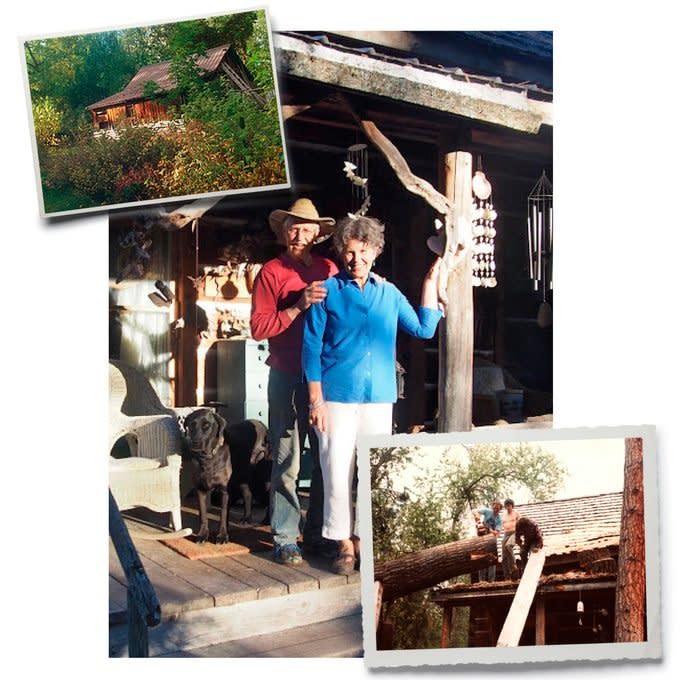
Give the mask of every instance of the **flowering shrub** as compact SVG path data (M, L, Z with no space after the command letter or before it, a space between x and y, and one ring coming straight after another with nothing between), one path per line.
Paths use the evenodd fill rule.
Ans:
M63 121L63 114L57 107L53 100L48 97L42 97L32 104L32 111L35 133L37 142L40 147L47 147L56 145Z
M285 181L282 146L273 143L265 144L257 140L251 145L257 152L257 157L244 155L236 140L225 139L220 130L210 125L189 119L183 127L170 127L160 130L143 127L121 128L115 136L84 136L74 146L44 149L41 154L41 166L44 184L52 189L71 188L90 197L92 206L122 203L277 184Z

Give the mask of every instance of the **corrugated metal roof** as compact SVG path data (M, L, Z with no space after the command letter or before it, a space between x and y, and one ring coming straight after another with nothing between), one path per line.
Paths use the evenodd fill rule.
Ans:
M406 51L389 50L374 43L361 44L355 38L351 41L342 41L340 37L331 33L297 32L277 32L281 35L288 35L310 43L317 43L341 51L369 57L379 61L411 66L426 72L442 74L465 82L489 85L497 88L524 93L528 96L552 101L552 91L530 82L510 82L498 76L483 75L464 70L460 65L435 63L423 59ZM512 43L516 48L521 45L528 49L529 40L526 36L523 38L512 32L480 33L460 32L465 35L486 36L486 40L491 41L494 34L497 41L509 47ZM552 40L550 36L550 57L552 54ZM543 53L548 48L544 45Z
M506 49L532 57L536 57L544 59L552 59L553 53L553 35L551 31L465 31L461 33L481 43L485 43L497 48Z
M171 61L142 66L123 90L86 107L89 110L118 105L145 98L145 87L148 82L153 82L162 90L166 92L173 90L177 84L170 71ZM204 74L208 75L215 72L229 49L229 45L222 45L207 50L205 56L198 56L195 60L197 67L203 70Z

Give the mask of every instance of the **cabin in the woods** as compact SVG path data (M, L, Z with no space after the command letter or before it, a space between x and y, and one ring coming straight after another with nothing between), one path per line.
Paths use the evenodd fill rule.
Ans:
M85 108L91 113L94 127L98 130L109 130L122 121L132 124L149 124L161 121L166 121L170 118L169 107L178 105L182 102L181 95L176 93L177 83L172 73L172 61L146 65L139 69L123 90L98 101ZM205 80L221 76L228 78L233 87L248 93L260 102L261 96L257 91L251 76L239 56L231 46L226 44L206 50L206 54L195 56L195 66Z
M621 519L622 493L605 494L516 506L518 511L538 524L544 536L545 560L532 605L521 635L520 645L580 644L613 641L617 566ZM433 589L430 599L443 609L442 647L448 647L453 608L469 607L468 647L495 646L517 589L517 582L503 580L502 568L499 564L495 582L479 581L475 572L470 584L456 584Z
M422 197L408 191L368 132L376 129L390 141L415 175L460 205L471 202L470 186L459 195L447 160L452 153L471 159L459 178L482 170L491 186L495 212L495 287L475 287L467 280L462 295L454 295L453 305L460 307L462 320L455 326L466 333L458 353L442 341L444 321L432 342L399 336L396 359L403 372L403 391L395 409L396 431L435 430L448 393L440 388L451 375L459 383L454 396L469 395L469 401L454 407L464 413L463 425L447 429L550 418L552 411L552 326L537 318L541 303L552 304L552 289L535 290L528 265L527 199L542 172L552 175L552 37L550 33L458 32L313 33L289 32L274 34L286 145L292 180L291 190L238 195L216 201L178 229L157 211L111 214L110 355L136 366L149 376L165 404L181 406L214 403L232 419L243 415L267 421L265 345L249 339L250 287L258 266L280 252L267 221L272 209L289 207L297 196L311 197L322 215L337 217L359 209L365 198L343 173L344 161L356 159L357 172L368 179L369 213L386 224L386 246L375 267L417 306L422 280L434 257L426 242L436 231L437 212ZM93 120L106 126L123 115L144 116L143 83L160 77L143 69L123 92L92 105ZM156 279L172 288L175 297L166 305L153 303ZM465 372L448 368L454 354L465 362ZM316 247L319 253L334 256L328 240ZM190 203L169 205L166 212L180 213ZM206 57L217 71L219 50Z

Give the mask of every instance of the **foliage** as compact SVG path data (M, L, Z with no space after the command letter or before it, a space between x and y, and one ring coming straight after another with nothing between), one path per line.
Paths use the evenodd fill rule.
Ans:
M62 128L63 118L63 112L59 110L53 99L46 97L41 97L32 103L32 112L36 138L38 145L44 147L55 146L58 140L58 136Z
M86 106L121 89L138 68L138 61L122 47L119 31L106 32L29 41L24 44L31 96L33 100L48 96L64 113L64 131L71 131L78 126L79 121L87 120Z
M90 200L85 202L81 201L71 209L202 193L213 191L224 191L253 186L266 186L283 182L285 175L277 149L271 148L269 155L262 155L257 165L249 165L237 159L233 150L218 134L190 120L185 126L170 127L162 131L141 127L120 128L117 136L87 134L73 146L44 149L40 153L44 188L51 190L45 196L54 196L59 189L85 194ZM47 212L56 210L45 199Z
M565 471L552 454L532 444L486 444L466 447L462 449L443 448L437 464L424 466L421 449L401 447L371 449L371 477L374 556L377 562L392 559L398 556L460 539L465 520L472 508L490 504L496 498L503 498L525 492L535 501L551 499L561 486ZM418 592L394 601L389 613L395 627L394 648L427 648L440 646L441 614L439 607L431 603L427 592Z

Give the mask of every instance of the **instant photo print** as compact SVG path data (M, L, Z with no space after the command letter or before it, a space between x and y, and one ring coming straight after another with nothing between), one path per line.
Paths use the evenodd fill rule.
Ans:
M362 527L373 527L362 538L362 592L365 660L368 667L511 664L537 662L655 659L661 656L657 480L655 431L651 426L570 430L483 429L467 433L363 438L360 447L359 493L362 504Z
M290 187L270 29L265 8L158 24L105 30L74 35L30 38L22 41L28 102L33 130L32 140L41 215L47 218L128 206L142 206L166 200L218 196Z

